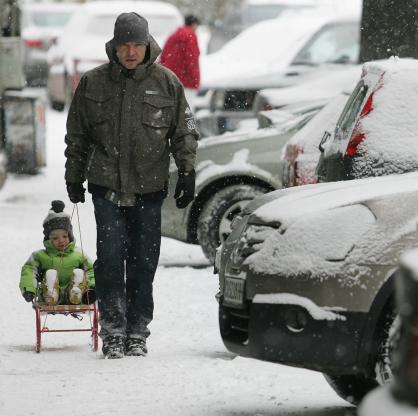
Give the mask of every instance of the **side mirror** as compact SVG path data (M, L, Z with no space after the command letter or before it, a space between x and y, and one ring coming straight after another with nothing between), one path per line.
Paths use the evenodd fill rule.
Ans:
M331 136L331 133L327 131L325 131L323 137L322 137L319 145L319 149L322 154L324 152L324 148L323 145L328 141Z

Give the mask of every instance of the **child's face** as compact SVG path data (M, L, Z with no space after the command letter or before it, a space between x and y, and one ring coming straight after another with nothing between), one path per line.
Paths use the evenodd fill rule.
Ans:
M70 240L69 235L67 231L63 229L55 229L50 233L49 238L52 244L56 249L60 251L64 251L65 247L70 243Z

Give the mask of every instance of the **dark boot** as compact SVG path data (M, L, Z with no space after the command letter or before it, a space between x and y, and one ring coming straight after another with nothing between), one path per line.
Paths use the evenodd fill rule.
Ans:
M128 356L146 356L147 352L148 352L146 345L146 341L142 339L136 338L129 338L126 340L125 347L125 355Z
M103 341L102 351L104 355L105 359L119 359L124 357L125 353L125 344L123 336L107 336Z

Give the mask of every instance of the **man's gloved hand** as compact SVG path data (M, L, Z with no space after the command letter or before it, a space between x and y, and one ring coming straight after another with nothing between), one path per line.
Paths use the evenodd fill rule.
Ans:
M31 292L25 291L23 294L23 296L26 302L32 302L34 300L35 294Z
M83 203L85 202L85 189L82 183L80 183L66 182L67 191L70 201L75 204L80 202Z
M93 304L96 300L97 298L95 289L90 288L83 294L82 299L82 303L85 304Z
M190 202L194 200L195 188L195 171L193 170L189 172L183 172L179 171L178 176L178 180L176 185L174 197L176 200L176 206L181 209L185 208Z

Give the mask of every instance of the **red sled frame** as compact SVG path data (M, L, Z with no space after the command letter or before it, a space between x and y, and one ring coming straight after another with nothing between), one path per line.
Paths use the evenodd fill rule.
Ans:
M43 333L72 332L91 332L92 340L92 349L95 353L98 349L98 323L99 321L98 310L96 302L92 304L70 305L53 305L55 306L46 305L42 303L34 302L33 307L35 311L36 319L36 352L40 354L41 348L41 338ZM48 315L58 315L56 314L69 315L77 317L80 315L88 314L90 318L90 328L58 329L49 329L46 325L46 319ZM44 314L45 318L43 323L41 322L41 318Z

